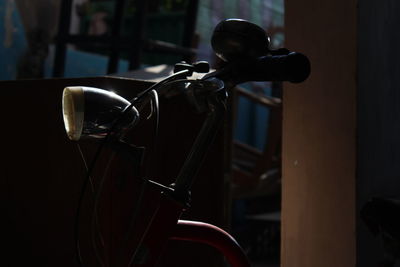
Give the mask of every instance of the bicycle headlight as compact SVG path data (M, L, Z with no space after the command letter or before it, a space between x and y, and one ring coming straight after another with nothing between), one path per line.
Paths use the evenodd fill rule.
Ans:
M62 105L64 124L69 139L77 141L84 137L104 138L108 134L110 130L119 131L125 131L135 124L138 119L139 114L136 108L132 106L129 111L124 110L130 106L130 102L122 97L116 94L106 90L96 88L79 86L72 87L66 87L63 92L62 101Z

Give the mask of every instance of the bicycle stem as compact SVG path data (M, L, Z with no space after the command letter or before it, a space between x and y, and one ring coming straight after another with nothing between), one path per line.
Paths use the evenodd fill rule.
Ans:
M174 191L174 196L177 200L187 202L189 201L190 189L206 155L208 149L213 142L216 135L221 125L221 123L224 119L226 108L226 102L227 94L225 89L220 89L222 90L212 92L208 95L206 100L208 104L209 109L205 120L199 133L196 138L192 147L173 185Z

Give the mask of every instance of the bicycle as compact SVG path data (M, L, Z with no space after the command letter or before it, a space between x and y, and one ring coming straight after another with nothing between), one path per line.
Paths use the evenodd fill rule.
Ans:
M262 28L245 20L229 19L221 22L216 26L212 38L212 46L216 54L223 62L222 67L210 74L208 62L200 62L189 64L184 62L176 64L172 75L153 85L129 101L120 96L105 90L78 86L66 87L63 93L63 116L67 135L71 140L78 141L85 137L101 140L101 144L93 161L82 189L84 193L90 180L90 174L98 156L105 145L112 147L116 152L129 155L139 162L143 156L143 148L134 146L123 140L127 132L134 127L141 118L144 107L150 104L152 113L158 113L158 96L163 95L170 98L183 93L197 112L206 114L206 118L198 135L174 183L167 185L160 184L149 179L145 179L147 184L159 190L161 197L161 204L153 215L139 244L129 259L128 266L155 266L168 240L183 240L207 244L219 250L231 266L240 267L250 266L248 259L240 246L231 235L216 226L200 222L179 220L182 212L189 207L191 186L211 144L224 118L229 90L238 84L249 81L288 81L296 83L304 81L310 73L310 63L306 56L283 48L276 50L269 50L269 38ZM79 233L75 231L76 245L79 265L83 266L79 248ZM189 78L194 72L207 73L203 78L195 80ZM100 265L104 265L95 243L92 242ZM95 204L93 215L93 229L96 229L96 220L97 204ZM77 212L76 228L79 228L79 220L81 197Z

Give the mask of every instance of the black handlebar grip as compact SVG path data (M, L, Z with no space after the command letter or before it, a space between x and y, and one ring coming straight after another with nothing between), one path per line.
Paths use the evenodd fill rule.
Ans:
M240 67L239 82L252 81L288 81L294 83L298 83L302 82L308 78L311 69L310 62L306 56L300 53L292 52L286 55L263 56L250 63L250 65Z

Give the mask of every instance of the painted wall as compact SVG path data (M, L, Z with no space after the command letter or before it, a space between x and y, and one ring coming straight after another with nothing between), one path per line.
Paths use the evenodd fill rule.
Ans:
M320 1L312 0L297 1L285 0L285 35L286 45L289 49L305 53L311 59L312 73L308 80L301 84L284 84L283 155L282 240L282 267L354 267L356 259L355 218L356 147L356 47L357 0Z

